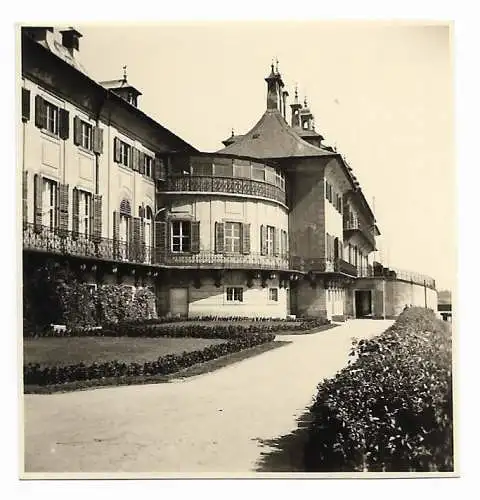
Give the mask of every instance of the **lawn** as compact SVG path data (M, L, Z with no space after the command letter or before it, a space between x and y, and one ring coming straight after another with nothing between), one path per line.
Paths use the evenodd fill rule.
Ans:
M185 351L191 351L200 350L212 345L220 344L227 341L220 339L185 338L162 338L120 337L48 337L44 338L24 339L24 364L33 363L38 363L42 365L69 365L82 362L89 364L95 362L100 363L115 360L126 362L136 362L141 363L155 360L160 357L170 354L180 354Z

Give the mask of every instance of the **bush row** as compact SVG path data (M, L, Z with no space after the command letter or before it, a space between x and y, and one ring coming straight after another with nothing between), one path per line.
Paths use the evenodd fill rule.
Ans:
M377 338L361 341L352 348L353 360L337 376L321 383L314 403L311 408L312 422L309 429L309 438L305 451L305 464L308 471L449 471L453 470L452 386L451 377L451 332L444 322L438 320L432 311L419 308L410 308L404 311L393 326Z
M99 379L111 377L166 375L176 372L194 365L215 359L219 357L269 342L274 340L274 335L257 334L249 336L245 336L221 344L210 346L200 350L168 355L160 357L155 361L140 363L127 363L116 360L103 363L93 363L89 365L82 363L65 366L43 366L31 363L24 366L24 385L45 385L62 384L70 382Z
M181 324L174 322L165 323L152 321L111 323L100 328L93 327L81 328L73 328L65 330L46 330L40 336L49 337L108 336L117 337L121 336L138 337L182 337L207 338L234 339L242 335L258 333L277 333L281 331L306 331L329 323L329 320L319 319L290 323L283 321L262 321L251 323L234 322L230 324L203 324L199 322L188 322ZM26 338L33 335L25 333ZM38 331L34 336L39 336Z

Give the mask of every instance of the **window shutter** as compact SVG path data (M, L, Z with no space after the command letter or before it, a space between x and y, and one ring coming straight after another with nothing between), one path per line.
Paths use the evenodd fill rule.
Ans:
M39 128L46 128L47 119L46 112L46 107L44 99L40 95L36 95L35 100L35 125Z
M22 213L23 225L25 229L27 222L28 224L28 172L23 170L22 175L23 173L22 184Z
M118 211L113 211L113 258L118 260L119 256L119 250L120 250L119 246L120 224L120 215Z
M166 222L155 222L155 263L160 263L164 260L164 256L166 248Z
M58 184L55 184L55 202L54 223L54 228L57 229L59 228L59 223L60 215L59 217L60 210L60 206L59 202L60 196L60 189Z
M101 241L102 233L102 195L95 194L93 197L92 210L93 214L93 218L92 233L93 241L97 243Z
M74 137L73 135L74 144L78 146L79 145L81 144L81 121L80 117L76 116L74 118Z
M27 89L22 87L22 121L25 122L29 121L30 117L30 90Z
M261 225L260 228L260 241L261 255L267 255L267 233L266 229L267 229L265 225Z
M140 235L139 246L139 258L140 262L145 262L146 255L145 234L145 224L143 218L140 218L140 226L139 231Z
M93 129L93 152L97 154L102 154L103 152L103 129L99 127L95 126Z
M141 151L139 151L139 160L138 158L139 164L139 173L143 175L145 174L145 153Z
M64 140L68 139L69 135L69 112L66 110L60 107L59 112L59 134L60 138Z
M280 233L279 229L275 227L273 233L273 240L274 256L279 256L280 252Z
M134 147L132 147L131 150L131 166L133 171L138 171L138 150Z
M120 139L116 137L114 139L114 162L119 163L120 163L121 160L120 155Z
M245 255L250 254L250 249L251 245L250 238L250 223L243 223L242 226L242 253Z
M164 162L163 159L159 158L155 158L154 161L154 179L157 180L165 180L166 175Z
M132 169L133 169L133 159L135 148L131 146L129 148L127 145L127 150L129 150L128 159L128 167Z
M42 227L42 214L43 210L42 203L42 176L39 174L35 174L34 179L34 225L35 231L40 232Z
M63 237L67 237L68 227L68 215L69 185L67 184L60 184L58 192L59 218L58 223L59 235Z
M220 254L224 253L225 249L225 242L224 240L225 238L224 223L220 222L216 222L215 225L215 253Z
M192 221L191 224L191 244L190 251L193 253L199 253L200 251L200 233L199 229L200 223L199 221Z
M139 205L139 217L142 219L146 218L145 217L145 208L142 204L140 207Z
M141 228L143 225L143 221L138 217L134 217L132 227L133 225L132 244L131 259L137 261L141 261L140 257L141 251L141 242L142 244L141 235Z
M77 188L74 188L72 194L72 236L75 240L79 235L79 192Z

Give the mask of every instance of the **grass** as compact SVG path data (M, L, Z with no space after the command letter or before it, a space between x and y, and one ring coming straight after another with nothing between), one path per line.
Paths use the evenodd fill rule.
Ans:
M291 342L286 341L273 341L221 357L204 363L198 364L175 373L168 375L136 376L137 377L115 377L73 382L62 384L45 386L33 385L28 385L24 387L24 394L48 394L60 392L67 392L112 386L131 385L136 385L171 382L176 379L186 378L212 372L229 365L243 360L286 345Z
M42 365L68 365L80 363L90 364L94 362L100 363L115 360L126 362L141 362L152 361L169 354L180 354L185 351L201 350L211 345L226 343L224 339L177 338L107 337L47 337L43 338L24 339L24 364L33 363L38 363Z
M323 325L315 327L311 329L302 331L296 330L288 331L290 330L274 332L277 336L288 335L304 335L313 334L328 330L332 328L334 328L338 326L337 324L325 324L327 325Z

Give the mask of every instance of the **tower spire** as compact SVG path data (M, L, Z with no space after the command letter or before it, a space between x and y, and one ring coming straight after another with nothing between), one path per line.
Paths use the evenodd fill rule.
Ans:
M127 65L124 65L123 68L123 78L124 82L127 82Z

